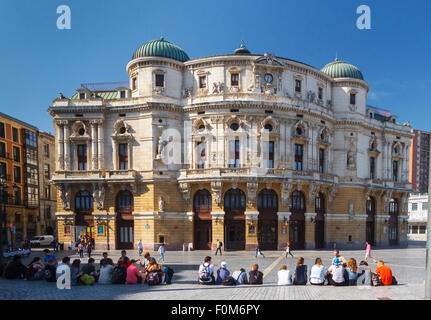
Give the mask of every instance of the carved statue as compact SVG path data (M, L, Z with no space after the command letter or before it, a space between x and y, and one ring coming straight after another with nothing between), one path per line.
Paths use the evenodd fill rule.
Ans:
M213 194L214 200L217 205L220 206L222 201L222 189L223 183L220 181L213 181L215 182L211 182L211 187Z
M350 200L349 203L349 213L350 215L354 215L354 200Z
M256 199L256 196L258 188L258 183L256 182L248 182L247 185L248 201L250 204L254 204Z
M163 197L160 196L159 201L159 212L164 212L165 210L165 203Z
M310 91L307 92L307 98L308 102L313 103L315 99L315 94L314 92L310 90Z
M105 193L105 189L103 185L99 183L93 186L93 197L96 203L96 207L98 210L102 210L104 207Z
M66 186L65 184L60 184L59 186L60 192L60 196L62 203L62 208L65 210L70 210L70 199L71 197L70 186Z
M179 187L180 191L181 192L185 203L188 205L190 201L191 192L190 188L190 184L188 183L179 183Z
M347 167L350 168L355 168L355 165L354 154L352 150L349 150L347 154Z
M191 93L191 88L184 88L183 91L183 98L187 98L190 97Z
M293 188L293 184L289 183L282 183L281 189L281 193L282 203L285 208L288 204L290 193L291 193Z
M160 160L164 158L163 153L164 149L168 143L167 141L163 140L162 136L159 136L158 142L158 146L156 158L154 159L159 160Z

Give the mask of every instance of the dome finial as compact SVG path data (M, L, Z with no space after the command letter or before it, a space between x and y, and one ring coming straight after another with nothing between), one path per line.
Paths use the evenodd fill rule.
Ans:
M339 61L338 56L338 52L336 52L336 54L335 61L338 62Z
M250 54L250 52L246 47L244 41L245 40L241 40L241 44L239 48L237 48L234 52L234 54Z
M240 48L246 48L245 45L244 40L241 40L241 44Z

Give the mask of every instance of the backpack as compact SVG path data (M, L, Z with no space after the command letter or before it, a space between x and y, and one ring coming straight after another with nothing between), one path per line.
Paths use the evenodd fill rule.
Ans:
M223 244L220 240L220 248L224 247L223 246Z
M380 286L382 285L380 275L376 274L373 273L372 276L372 286Z
M167 284L171 284L173 273L174 275L174 270L172 268L165 266L163 267L165 274L165 283Z
M124 273L124 268L118 266L114 268L112 275L112 284L124 284L126 280L127 275L125 271Z
M57 281L56 276L56 271L54 266L50 266L48 265L45 269L45 276L44 276L46 281L49 282L55 282Z
M199 276L199 282L206 283L212 282L211 281L211 276L209 272L209 268L208 267L204 267L204 269Z
M222 281L222 285L228 286L232 286L236 285L236 281L233 277L229 276Z
M91 285L94 284L95 280L95 278L94 277L87 274L83 274L80 278L80 280L83 284L87 285Z
M148 274L147 279L148 285L159 285L161 282L161 278L158 272L154 271Z
M398 285L398 282L394 276L392 278L392 284L390 285Z

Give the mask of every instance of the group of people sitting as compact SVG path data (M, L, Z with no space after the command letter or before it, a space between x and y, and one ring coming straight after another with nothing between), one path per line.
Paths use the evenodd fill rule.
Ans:
M253 284L263 284L263 273L259 269L258 264L253 264L252 269L247 276L246 270L243 268L238 269L240 270L235 271L231 274L227 267L227 263L223 261L219 269L217 270L215 276L215 268L212 263L212 259L210 256L206 256L202 265L200 265L198 273L198 280L199 284L210 285L230 285Z
M146 283L149 285L170 284L174 273L172 269L166 266L159 265L149 252L145 252L143 261L139 260L129 259L125 250L121 251L121 256L115 266L113 260L109 258L107 252L103 253L103 257L100 261L98 269L94 258L89 258L88 263L82 266L80 259L76 259L71 263L70 257L64 257L59 265L55 255L50 253L50 249L44 249L45 256L43 260L39 257L35 257L28 266L23 265L21 256L14 256L12 261L0 270L0 275L8 279L41 280L45 280L49 282L56 282L58 278L64 274L69 270L71 285L90 285L95 283L104 284L127 284Z

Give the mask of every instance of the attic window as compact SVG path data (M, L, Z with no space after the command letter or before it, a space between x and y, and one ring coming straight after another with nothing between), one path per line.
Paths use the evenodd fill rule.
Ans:
M265 113L268 114L273 114L273 110L265 110Z
M126 91L125 90L121 90L120 93L120 98L126 98Z
M295 115L299 118L303 118L303 115L299 114Z
M238 86L239 84L239 74L237 73L232 73L231 76L231 86Z
M132 80L132 90L136 90L137 88L137 79L135 76Z
M75 117L83 117L83 114L75 114Z
M239 109L230 109L230 112L239 112Z
M81 92L80 94L79 92L79 99L83 100L84 98L85 100L86 96L85 92Z
M199 115L204 114L205 114L205 111L199 111L198 113Z
M350 104L352 105L356 105L356 95L355 93L351 93L350 96Z
M206 76L200 76L199 79L199 88L203 89L206 88L206 83L207 79Z
M78 132L79 135L82 136L85 134L85 129L84 128L80 128Z
M164 87L164 74L156 74L155 77L155 81L156 83L155 82L156 87Z

